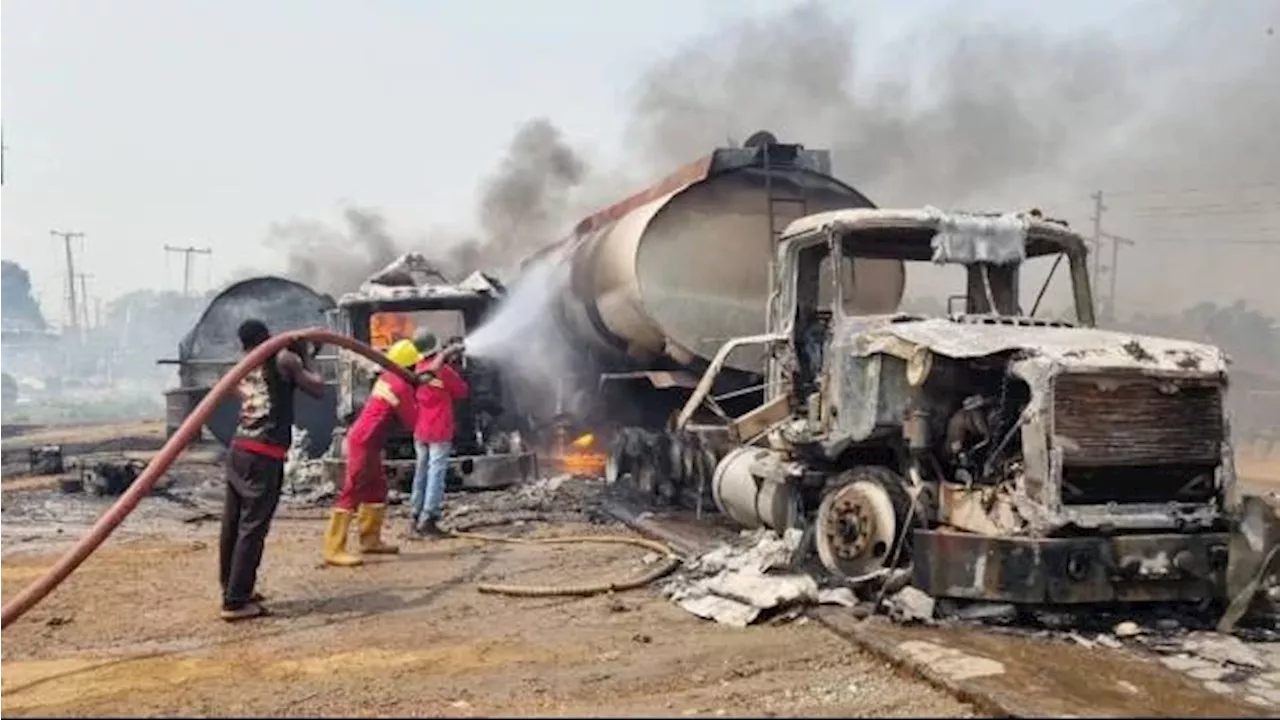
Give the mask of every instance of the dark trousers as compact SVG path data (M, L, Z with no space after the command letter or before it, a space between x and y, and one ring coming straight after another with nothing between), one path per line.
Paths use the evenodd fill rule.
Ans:
M248 603L253 594L265 540L281 494L284 462L234 448L229 451L226 470L226 495L221 530L220 555L220 575L224 609L236 609Z

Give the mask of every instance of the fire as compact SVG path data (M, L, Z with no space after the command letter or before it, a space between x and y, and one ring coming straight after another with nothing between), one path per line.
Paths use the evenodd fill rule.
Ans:
M556 459L563 472L578 477L598 477L603 475L607 460L607 455L599 451L596 446L596 439L594 433L585 433L567 444L561 444L561 449L556 455Z
M370 319L370 345L379 350L385 350L398 340L412 338L415 330L415 323L413 317L409 314L390 312L374 313Z

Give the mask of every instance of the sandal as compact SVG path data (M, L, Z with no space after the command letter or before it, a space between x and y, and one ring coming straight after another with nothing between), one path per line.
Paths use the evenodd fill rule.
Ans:
M232 622L265 616L269 614L265 608L257 602L252 601L238 608L232 609L225 608L221 611L220 616L224 621Z

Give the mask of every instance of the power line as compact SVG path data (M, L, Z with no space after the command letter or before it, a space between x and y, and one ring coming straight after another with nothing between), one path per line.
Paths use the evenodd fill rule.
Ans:
M1201 237L1187 238L1172 238L1162 237L1158 239L1140 241L1144 244L1158 245L1163 244L1190 244L1213 245L1237 245L1260 246L1275 246L1280 247L1280 238L1205 238Z
M1135 209L1152 210L1239 206L1241 202L1252 205L1280 202L1272 192L1263 197L1239 197L1243 192L1280 189L1280 181L1246 185L1143 191L1123 191L1103 190L1109 199L1136 200L1140 203ZM1036 204L1041 207L1079 207L1084 203L1081 199L1059 198L1056 202L1041 198ZM1182 196L1194 196L1183 201Z
M196 254L207 255L212 255L212 250L208 248L198 248L193 246L181 247L171 246L167 244L163 247L166 252L177 253L182 253L184 256L183 279L183 296L190 295L191 273L191 266L192 256Z
M1203 208L1170 208L1166 210L1147 209L1143 210L1130 210L1126 208L1116 208L1117 212L1127 218L1159 220L1163 219L1243 217L1250 216L1280 216L1280 203L1270 206Z
M1166 196L1187 195L1201 193L1225 192L1236 193L1249 190L1270 189L1280 189L1280 181L1263 181L1263 182L1230 186L1218 186L1196 187L1173 189L1149 190L1115 191L1107 191L1108 196L1124 198L1137 197Z

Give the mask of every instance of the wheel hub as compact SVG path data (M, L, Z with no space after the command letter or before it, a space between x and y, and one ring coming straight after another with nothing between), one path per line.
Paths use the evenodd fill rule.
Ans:
M869 481L856 481L830 492L825 496L818 510L816 534L817 548L823 564L831 571L849 576L861 575L885 567L898 525L891 501L886 490L877 483Z

